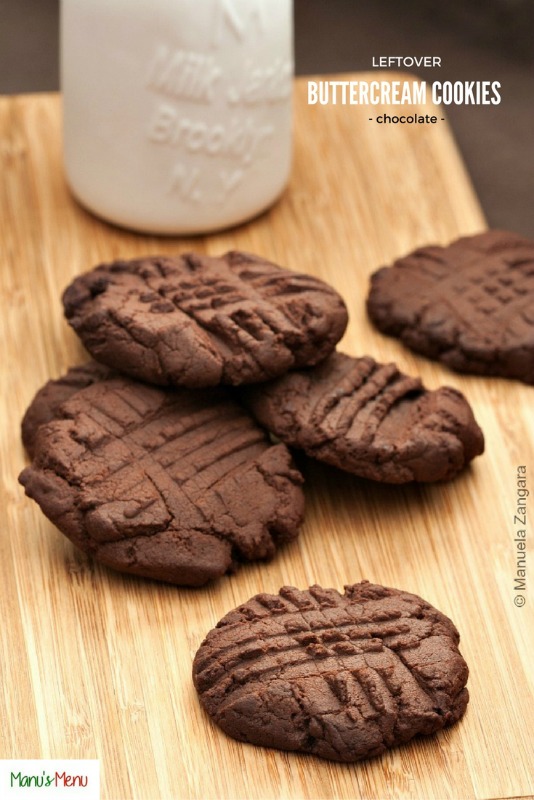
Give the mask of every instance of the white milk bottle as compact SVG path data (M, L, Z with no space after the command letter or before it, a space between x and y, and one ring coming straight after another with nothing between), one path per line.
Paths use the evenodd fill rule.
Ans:
M77 199L92 212L119 225L142 231L166 234L184 234L206 232L237 224L261 212L275 201L287 183L291 158L292 26L292 0L61 0L61 75L64 109L64 158L68 183Z

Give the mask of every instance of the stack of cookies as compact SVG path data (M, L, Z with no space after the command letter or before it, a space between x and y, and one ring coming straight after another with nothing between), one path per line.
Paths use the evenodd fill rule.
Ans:
M392 483L449 480L483 449L483 436L464 397L450 387L427 392L419 379L403 375L394 364L379 365L370 357L353 358L334 351L349 321L345 304L336 291L315 277L291 272L255 256L232 251L219 258L189 254L173 258L157 257L104 264L75 279L63 295L65 315L95 360L46 385L37 393L23 421L22 434L33 463L19 477L28 495L36 500L48 518L76 545L102 563L118 570L182 585L201 585L234 569L239 562L273 557L277 545L296 537L304 514L303 482L286 445L359 476Z
M22 438L33 463L19 477L28 494L73 543L102 563L118 570L181 585L199 586L234 569L239 562L271 558L279 544L296 537L304 515L303 481L287 446L360 477L391 483L448 480L484 449L483 435L464 396L448 386L428 392L419 379L402 374L394 364L378 364L369 356L356 358L334 351L349 321L344 301L331 287L312 277L291 272L250 254L231 252L219 258L194 255L105 263L73 281L63 295L66 316L95 360L45 385L36 395L22 422ZM193 679L204 709L225 732L244 742L313 754L337 761L356 761L456 722L466 710L468 668L458 649L459 635L452 621L418 596L364 581L345 588L343 596L333 589L282 587L277 595L259 594L226 615L206 637L193 662ZM442 247L424 247L372 275L367 313L380 330L457 370L534 381L531 302L534 297L534 248L531 241L495 230Z
M75 279L63 295L65 314L94 360L45 385L35 396L22 422L22 439L32 460L19 479L47 516L75 545L102 563L121 571L181 585L200 586L235 569L240 562L272 558L278 545L296 537L304 514L303 479L293 461L289 447L360 477L393 484L451 479L484 449L483 435L463 394L449 387L428 391L418 378L405 375L393 364L379 364L368 355L356 358L334 351L349 321L346 306L336 291L315 277L292 272L250 254L231 252L219 258L189 254L176 258L156 257L105 264ZM463 715L468 701L466 665L458 649L459 633L449 619L416 595L363 582L346 587L343 595L332 589L283 587L277 595L259 594L225 616L203 642L193 663L193 677L202 705L219 726L236 739L351 762L451 724ZM423 248L372 276L368 313L380 330L400 337L410 346L458 369L532 380L532 351L525 367L524 323L518 323L500 349L491 348L491 315L524 302L523 272L531 283L532 248L512 235L494 232L458 241L448 248ZM467 287L459 307L447 312L444 289L449 283ZM490 258L489 278L480 291L480 260ZM475 292L480 322L473 326L468 313Z

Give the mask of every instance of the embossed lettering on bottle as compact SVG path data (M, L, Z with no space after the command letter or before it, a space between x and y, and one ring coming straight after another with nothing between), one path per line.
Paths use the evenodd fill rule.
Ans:
M78 115L86 117L83 124L71 124L73 100L65 90L65 128L67 172L74 191L90 208L125 225L164 232L193 232L237 223L258 212L274 201L286 183L290 162L292 63L290 0L178 0L132 0L132 8L122 21L110 1L106 9L95 9L88 0L82 15L79 0L63 0L63 69L66 77L73 59L86 57L100 74L91 84L91 97L83 110L78 103ZM113 138L102 151L98 173L101 181L107 183L111 207L117 197L118 213L99 207L87 196L100 194L93 185L87 193L81 184L89 182L84 166L76 161L71 131L75 127L78 138ZM77 17L83 16L88 27L102 23L103 37L108 37L107 50L98 56L76 55L66 40ZM91 107L96 114L100 104L109 113L97 131L90 121ZM134 175L143 176L139 186L139 210L131 213L136 201ZM80 152L96 153L94 142L89 146L80 141ZM117 112L118 107L123 115L123 126ZM113 101L113 116L108 111Z

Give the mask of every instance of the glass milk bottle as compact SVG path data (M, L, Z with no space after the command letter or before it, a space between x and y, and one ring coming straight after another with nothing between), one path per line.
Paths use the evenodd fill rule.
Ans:
M67 180L75 196L90 211L118 225L142 231L167 234L203 233L240 223L270 206L286 186L291 161L292 0L61 0L61 75L64 109L64 156Z

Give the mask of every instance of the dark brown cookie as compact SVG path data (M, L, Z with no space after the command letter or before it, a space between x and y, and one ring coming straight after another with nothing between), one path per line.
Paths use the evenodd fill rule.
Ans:
M315 586L306 591L284 586L277 595L260 594L225 616L204 640L194 659L193 677L202 705L212 719L231 737L258 745L303 752L334 760L349 762L377 755L420 734L429 735L457 721L464 713L469 697L465 686L469 670L458 649L459 635L452 621L418 596L365 582L345 587L345 594Z
M454 370L483 375L516 378L530 384L534 383L534 241L509 232L495 230L457 240L447 247L430 246L421 248L395 262L392 267L379 269L371 278L371 288L367 303L368 313L377 328L387 334L398 337L403 343L415 351L442 362Z
M285 443L304 450L308 455L360 476L383 482L435 481L451 478L484 449L483 435L465 398L456 390L446 387L433 391L426 390L419 379L403 375L394 364L381 365L369 357L355 358L336 352L316 368L290 373L265 385L245 388L244 398L257 420Z
M48 381L36 394L26 412L22 421L21 427L22 441L29 455L33 457L37 432L40 426L60 416L59 410L63 403L81 389L92 384L97 381L114 376L113 371L106 367L95 362L88 363L70 368L66 374L58 379Z
M107 566L126 572L183 585L200 585L231 570L238 561L272 558L277 543L296 538L303 513L302 478L292 465L290 454L283 445L271 446L264 433L222 388L209 391L165 390L140 384L128 378L103 379L72 394L55 412L57 419L40 426L36 440L34 463L21 473L19 480L48 517L74 544Z
M65 292L63 298L67 318L95 359L138 378L155 384L187 386L191 388L262 381L282 374L290 368L316 364L333 351L347 324L346 308L340 296L331 288L318 279L286 270L258 257L238 252L231 252L219 258L189 254L177 258L157 257L104 264L75 279Z

